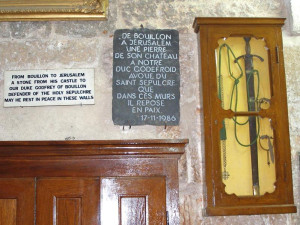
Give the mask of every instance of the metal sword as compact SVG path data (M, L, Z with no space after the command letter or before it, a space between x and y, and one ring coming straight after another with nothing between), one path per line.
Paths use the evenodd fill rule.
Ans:
M253 69L253 58L256 57L262 61L264 61L264 60L261 56L251 54L251 50L250 43L251 37L244 37L245 43L245 50L246 54L238 57L235 61L236 62L241 58L243 58L245 63L246 84L248 87L247 91L248 107L248 111L256 111L255 92L254 82ZM258 162L257 143L255 142L250 146L251 152L251 159L252 175L252 179L253 195L260 195L259 179ZM254 116L249 116L249 125L250 143L257 138L256 117Z

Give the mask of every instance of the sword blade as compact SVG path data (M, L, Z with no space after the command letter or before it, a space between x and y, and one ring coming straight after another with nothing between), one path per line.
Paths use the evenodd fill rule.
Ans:
M244 58L245 64L246 84L247 88L248 108L249 111L254 111L256 110L255 99L255 88L253 72L253 55L251 55L250 41L251 37L245 37L244 39L246 44L245 45L246 54L245 54ZM251 159L252 175L253 195L260 195L259 186L259 181L258 158L257 145L255 141L250 147L251 151ZM254 140L255 140L257 136L256 117L254 116L250 116L249 119L249 128L250 144Z

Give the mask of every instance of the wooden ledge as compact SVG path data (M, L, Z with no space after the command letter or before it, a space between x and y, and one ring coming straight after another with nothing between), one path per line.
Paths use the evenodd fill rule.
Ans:
M195 33L198 33L200 25L223 25L221 26L228 25L254 25L258 26L267 25L276 25L283 26L284 24L285 18L272 18L262 17L258 18L244 17L196 17L194 21L193 26Z
M296 213L297 211L297 207L293 204L280 204L276 205L256 205L229 207L207 207L205 211L207 217L208 216L225 216L223 215L230 216L242 215L269 214L279 214L292 213Z
M150 140L92 140L84 141L86 140L66 141L0 141L0 157L32 157L39 156L37 157L50 156L90 156L125 155L129 156L140 155L178 155L179 158L184 152L184 148L188 143L188 139L152 139Z

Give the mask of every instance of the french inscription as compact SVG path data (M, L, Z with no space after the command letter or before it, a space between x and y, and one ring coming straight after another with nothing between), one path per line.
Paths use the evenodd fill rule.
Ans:
M64 70L37 70L15 71L6 71L5 74L4 97L4 107L29 106L58 105L94 104L94 69L66 69Z
M179 124L180 114L179 106L180 90L179 92L180 82L179 53L179 38L178 31L174 30L127 29L115 30L113 48L113 108L113 120L115 125L164 125L171 126Z

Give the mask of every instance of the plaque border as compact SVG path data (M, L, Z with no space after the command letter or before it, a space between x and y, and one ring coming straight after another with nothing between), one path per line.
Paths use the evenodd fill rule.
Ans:
M0 0L0 21L38 21L61 20L107 20L107 15L109 0L33 0L29 2L28 0Z
M133 120L130 116L134 114L132 113L126 118L122 118L118 117L119 114L117 109L117 105L123 104L115 98L115 90L116 86L114 82L116 78L115 75L115 59L113 56L113 63L112 98L112 120L114 125L121 126L125 126L129 126L129 130L133 126L144 126L148 125L153 126L165 126L165 128L168 126L179 126L181 121L181 105L180 101L181 97L181 85L180 48L180 37L178 29L168 29L170 28L165 29L145 28L134 28L130 29L126 28L124 29L117 29L114 31L113 50L115 54L115 40L118 40L118 34L126 32L130 33L133 32L146 32L150 33L165 32L172 32L177 35L178 47L178 72L176 72L176 76L178 87L178 96L177 100L173 106L176 110L174 114L170 113L171 115L164 114L158 115L153 114L149 116L149 112L143 114L147 116L146 120L137 119L142 115L136 116L132 116ZM176 120L174 121L171 120L167 121L157 119L156 117L160 117L161 116L171 116L169 117L175 116ZM120 108L119 113L121 110L123 115L127 108L125 108L125 111ZM135 114L142 114L140 111ZM178 111L176 109L178 105ZM148 100L146 99L140 99L143 100ZM137 92L132 92L135 93ZM135 105L130 105L133 106Z

